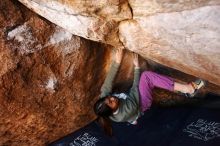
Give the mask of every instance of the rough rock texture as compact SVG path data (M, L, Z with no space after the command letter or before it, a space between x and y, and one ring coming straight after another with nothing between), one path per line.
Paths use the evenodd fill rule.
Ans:
M198 4L198 8L195 9L195 4L190 5L185 4L186 7L178 7L184 4L178 3L176 5L172 5L172 3L157 3L161 5L158 9L152 9L143 13L152 16L142 16L139 11L139 7L134 8L134 20L130 21L125 21L121 23L119 29L122 42L128 49L138 53L143 56L151 59L157 62L184 72L210 81L220 86L220 23L220 4L218 7L217 5L200 7L199 6L211 3L214 4L214 2L206 2ZM138 0L135 5L141 5ZM155 11L160 13L152 14ZM143 5L147 10L147 5ZM184 11L181 9L189 9ZM170 13L162 13L165 11ZM135 12L136 8L138 12Z
M91 1L78 0L72 2L71 0L59 1L51 0L53 1L42 0L38 1L34 0L18 0L22 3L47 19L66 29L72 33L89 39L106 43L116 46L124 45L129 50L136 52L146 59L150 59L162 64L192 75L205 79L217 85L220 85L220 45L219 41L220 37L220 0L201 0L197 1L183 0L157 0L131 0Z
M0 145L23 145L44 145L69 133L85 125L95 118L92 108L94 102L97 98L99 94L99 90L107 71L109 64L111 54L109 49L104 49L104 45L98 44L73 35L32 13L24 7L14 1L4 0L0 2L0 18L1 22L0 35L0 89Z
M54 23L64 28L70 32L74 34L91 40L98 41L109 44L114 44L114 46L120 46L121 44L117 36L118 28L118 22L122 20L131 18L131 13L130 9L126 0L95 0L91 1L87 0L79 0L75 1L69 0L28 0L21 0L21 2L42 16Z
M96 118L93 112L92 108L100 93L100 89L110 65L112 48L100 43L94 42L75 36L63 29L40 17L33 13L18 2L9 0L2 0L0 3L0 19L2 23L0 25L0 114L0 145L8 146L10 145L15 146L20 145L24 146L37 145L45 145L78 129L84 126ZM121 85L122 80L126 81L126 86L122 89L127 89L131 84L132 80L133 68L131 54L126 53L124 57L123 66L117 79L116 84ZM143 60L143 66L146 66Z

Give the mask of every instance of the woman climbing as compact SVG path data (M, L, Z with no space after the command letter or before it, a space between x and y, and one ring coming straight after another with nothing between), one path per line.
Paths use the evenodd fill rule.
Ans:
M123 55L123 49L117 49L114 55L114 58L111 65L110 70L102 86L101 91L100 99L94 104L94 110L97 116L98 116L98 120L101 125L104 129L104 130L108 135L112 135L111 120L117 122L128 122L132 124L137 124L137 120L140 115L140 113L145 111L150 108L153 100L152 95L152 91L154 87L165 89L171 91L175 91L183 93L188 97L194 97L197 92L205 85L204 81L200 79L195 81L188 84L183 84L175 82L172 78L161 75L154 72L148 71L143 72L140 78L140 70L138 58L138 54L133 54L134 73L134 77L133 84L131 88L127 94L126 93L116 94L112 93L113 82L121 62Z

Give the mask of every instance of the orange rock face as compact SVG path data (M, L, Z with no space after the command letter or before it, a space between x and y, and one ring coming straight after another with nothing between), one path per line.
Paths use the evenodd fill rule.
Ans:
M0 105L0 145L44 145L73 131L85 125L95 118L92 110L93 104L99 93L99 89L104 79L106 73L104 69L109 63L109 49L104 49L103 45L92 42L73 35L32 13L14 1L4 0L0 2L0 18L1 22L0 39L1 44L0 51Z

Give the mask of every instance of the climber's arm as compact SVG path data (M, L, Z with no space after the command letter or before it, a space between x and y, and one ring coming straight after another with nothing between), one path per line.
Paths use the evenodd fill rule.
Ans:
M134 78L132 88L137 87L139 83L140 75L140 69L139 65L138 54L133 54L133 58L134 70Z
M114 55L114 58L111 65L110 69L104 82L101 88L101 94L100 96L101 98L106 96L110 94L112 91L113 82L117 73L119 67L123 56L123 51L120 47L120 49L117 49Z

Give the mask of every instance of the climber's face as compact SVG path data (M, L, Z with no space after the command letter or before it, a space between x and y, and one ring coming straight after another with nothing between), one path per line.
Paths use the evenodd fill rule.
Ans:
M119 105L119 99L116 97L112 96L108 96L105 100L105 103L114 111L116 111L118 109Z

